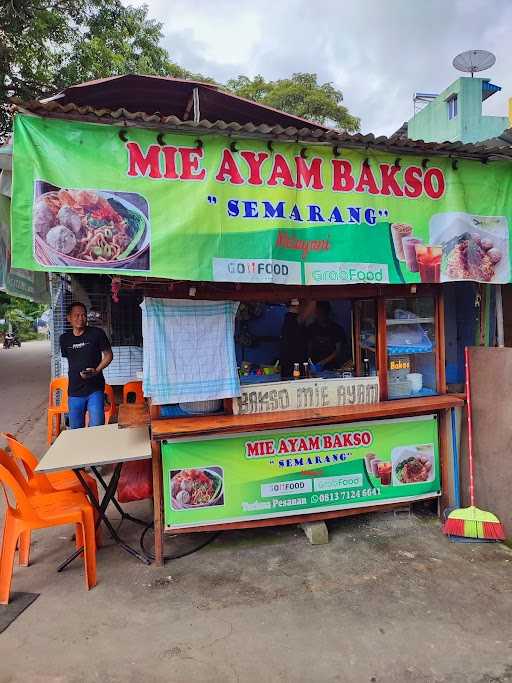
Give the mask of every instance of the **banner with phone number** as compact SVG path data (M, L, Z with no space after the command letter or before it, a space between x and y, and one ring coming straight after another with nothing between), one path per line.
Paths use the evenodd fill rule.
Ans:
M419 417L315 427L290 431L284 430L221 437L172 440L162 443L165 524L167 528L180 528L359 507L433 497L440 494L440 481L437 419L434 414Z
M332 147L276 141L271 151L264 140L236 140L226 135L205 135L165 132L164 145L158 131L130 127L121 138L118 126L16 115L14 127L12 227L13 267L62 272L131 274L180 280L289 285L390 284L470 280L494 284L511 282L510 223L512 216L512 164L508 161L493 161L485 165L476 160L426 159L408 154L402 157L365 149L334 151Z

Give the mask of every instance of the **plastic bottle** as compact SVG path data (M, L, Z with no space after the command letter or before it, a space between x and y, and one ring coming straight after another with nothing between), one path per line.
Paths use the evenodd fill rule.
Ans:
M366 357L364 357L363 360L363 374L365 377L369 377L370 375L370 366L369 359Z
M294 363L293 375L292 373L292 375L294 380L296 380L300 379L301 375L300 370L300 364L298 363Z

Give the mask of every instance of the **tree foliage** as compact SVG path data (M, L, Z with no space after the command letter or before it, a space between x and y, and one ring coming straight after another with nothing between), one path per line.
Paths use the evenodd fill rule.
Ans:
M359 130L360 122L358 118L351 115L346 107L340 103L343 99L342 92L338 90L330 82L319 84L316 73L294 73L291 78L281 79L274 81L267 81L260 74L251 79L242 75L235 79L228 81L227 86L231 91L238 95L321 124L333 124L337 127L350 132Z
M136 7L124 6L120 0L4 0L0 14L0 137L8 132L10 125L8 98L14 96L26 100L50 95L69 85L93 79L128 73L143 73L155 75L168 75L185 78L194 76L189 72L171 61L166 50L159 45L163 34L161 24L149 18L147 6Z
M46 308L45 304L38 304L0 292L0 319L6 321L5 324L0 325L0 331L6 332L9 324L17 331L20 336L21 340L33 339L37 337L35 330L35 321L39 318Z
M162 25L149 17L147 6L134 7L122 4L121 0L0 0L0 140L9 133L11 121L9 97L15 96L25 100L52 95L67 86L93 79L129 73L138 73L196 79L213 82L213 80L186 70L171 60L165 48L161 47ZM243 75L227 82L227 88L236 94L322 124L332 124L349 131L359 130L359 119L350 115L346 107L342 105L342 93L330 83L319 84L315 73L296 73L290 78L267 82L261 75L251 79Z

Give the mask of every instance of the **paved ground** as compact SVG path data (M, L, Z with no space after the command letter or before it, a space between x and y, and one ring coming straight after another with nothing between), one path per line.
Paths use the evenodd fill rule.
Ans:
M109 545L98 552L99 584L91 593L84 590L82 570L79 561L59 576L55 571L56 564L71 550L70 529L38 533L34 539L31 568L15 568L14 589L42 593L38 600L0 636L0 683L114 683L265 682L414 683L503 683L512 681L512 552L502 546L452 544L441 536L437 520L427 515L400 519L389 513L330 523L331 542L326 546L309 546L302 532L292 527L224 534L196 554L168 563L163 569L147 568ZM38 365L38 349L34 354L30 388L21 394L20 414L32 416L26 439L42 451L45 437L44 419L37 421L28 401L36 408L46 399L46 380ZM151 511L143 503L134 510L149 517ZM136 544L140 531L126 526ZM34 378L41 371L40 385Z
M22 342L21 350L17 347L6 350L0 347L0 431L9 431L33 439L32 446L37 444L40 433L34 430L35 423L41 418L48 401L48 384L50 376L50 343L45 341Z

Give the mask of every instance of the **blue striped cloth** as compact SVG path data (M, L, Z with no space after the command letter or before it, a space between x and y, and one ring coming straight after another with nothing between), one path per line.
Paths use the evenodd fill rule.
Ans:
M241 395L235 352L234 327L238 302L217 302L186 300L172 300L157 298L146 298L141 305L143 337L143 393L157 405L227 398Z

